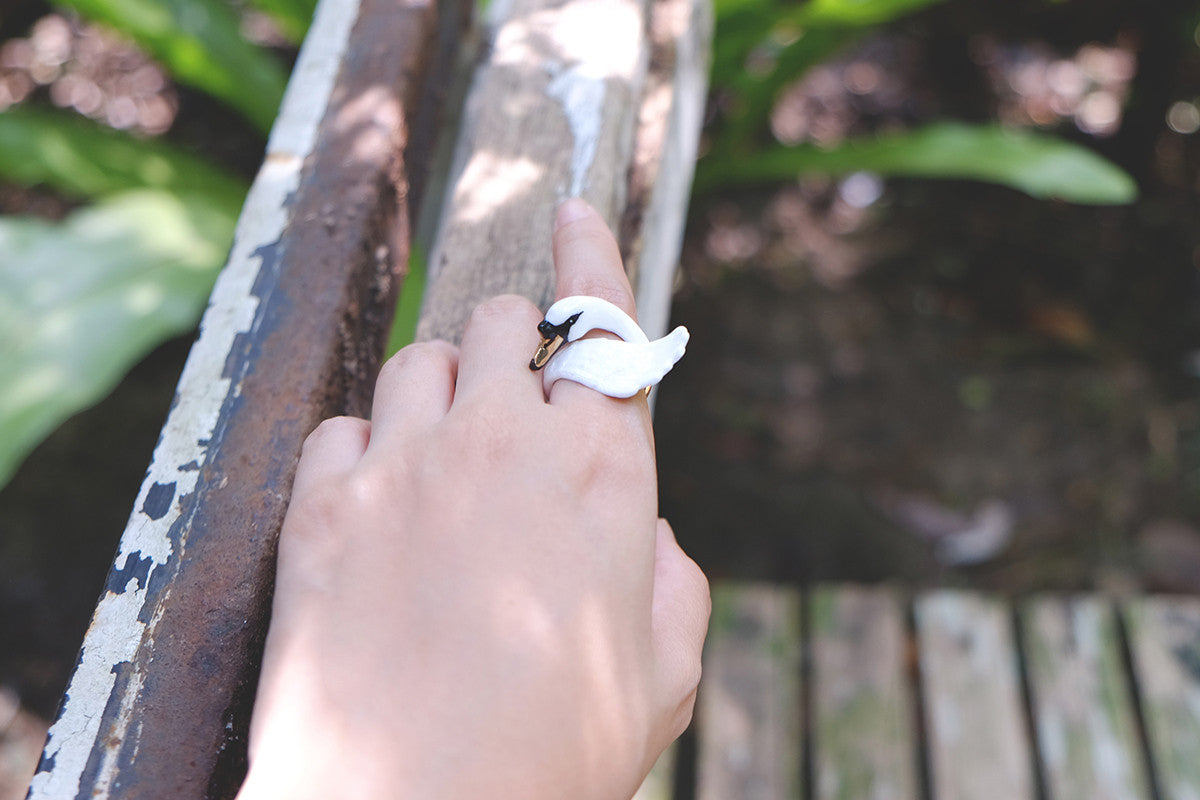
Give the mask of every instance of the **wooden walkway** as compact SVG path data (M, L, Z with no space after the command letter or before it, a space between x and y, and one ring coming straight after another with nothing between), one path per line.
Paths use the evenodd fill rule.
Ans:
M894 588L822 586L808 592L764 585L717 585L695 726L694 759L672 755L669 764L695 763L687 776L667 776L665 764L639 797L670 797L664 787L678 785L699 800L769 800L804 797L825 800L1068 800L1187 800L1200 797L1200 598L1143 597L1120 602L1096 595L1038 595L1012 602L975 592L940 590L911 595Z

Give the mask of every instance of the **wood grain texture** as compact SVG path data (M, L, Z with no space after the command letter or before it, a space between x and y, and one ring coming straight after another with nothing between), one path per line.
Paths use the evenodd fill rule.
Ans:
M894 590L848 586L823 586L814 591L809 605L812 661L812 744L814 764L812 796L821 800L914 800L917 796L917 751L907 659L908 644L902 605Z
M593 205L614 229L624 209L635 127L649 56L647 28L648 0L508 0L494 4L486 58L476 71L466 102L440 223L429 253L427 289L417 330L417 340L444 339L457 342L468 315L479 302L501 293L520 294L544 308L553 300L554 284L549 235L556 206L567 197L581 196Z
M1125 613L1136 680L1140 691L1147 738L1161 797L1165 800L1188 800L1200 797L1200 598L1151 597L1132 601L1126 606Z
M1007 605L995 599L973 593L945 590L918 596L915 605L929 762L933 796L940 800L1031 800L1036 792L1018 674L1018 665Z
M1021 625L1040 760L1048 800L1143 800L1150 796L1129 687L1122 661L1115 614L1109 602L1098 596L1039 596L1021 604Z
M629 181L628 199L621 221L620 236L623 258L638 296L638 321L652 340L664 335L668 329L671 297L680 253L706 101L714 15L709 0L653 0L650 21L651 57L640 109Z
M800 797L802 743L800 598L798 591L767 586L730 584L716 587L698 706L698 756L697 797L701 800L781 800Z

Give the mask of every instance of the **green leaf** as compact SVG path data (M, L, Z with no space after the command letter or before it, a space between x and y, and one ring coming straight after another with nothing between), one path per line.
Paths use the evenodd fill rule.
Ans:
M0 384L0 487L6 482L29 451L70 415L94 403L110 391L129 367L165 338L188 331L196 324L233 236L236 218L202 197L185 197L161 191L142 190L125 193L73 213L62 224L21 217L0 218L0 374L6 377Z
M1137 185L1127 173L1088 149L1053 137L991 125L977 126L955 123L938 123L920 129L868 139L849 140L827 150L814 146L776 147L736 160L724 159L698 165L697 186L700 191L737 182L791 179L802 173L843 174L866 170L887 176L974 179L1008 186L1038 198L1052 198L1083 204L1119 204L1132 202L1137 196Z
M239 18L228 4L219 0L56 0L59 4L71 7L89 19L108 26L130 37L169 69L176 80L203 90L238 110L265 132L269 130L281 101L287 77L282 65L266 51L250 43L241 35Z
M946 0L811 0L806 4L800 7L799 12L804 23L811 25L828 25L871 26L883 24Z
M315 10L316 4L315 0L251 0L253 5L273 18L291 42L298 43L302 40L307 31Z
M719 0L716 7L716 34L714 38L712 64L712 85L730 109L713 139L712 150L724 158L736 159L766 135L771 111L780 92L800 76L876 27L945 0L811 0L802 4L772 2L768 0Z
M765 74L757 74L745 69L737 70L722 88L730 90L732 110L712 145L713 154L725 154L728 159L737 160L746 149L754 147L768 134L771 111L781 91L807 71L828 58L860 36L856 30L844 28L814 28L803 32L775 53L773 67Z
M389 357L405 346L414 341L422 302L427 281L427 254L415 241L411 246L406 273L401 287L385 353Z
M249 187L242 180L187 152L169 145L160 139L140 140L128 134L105 127L75 114L28 107L13 107L0 114L0 176L27 185L44 184L68 195L97 196L135 188L151 188L202 195L236 214Z

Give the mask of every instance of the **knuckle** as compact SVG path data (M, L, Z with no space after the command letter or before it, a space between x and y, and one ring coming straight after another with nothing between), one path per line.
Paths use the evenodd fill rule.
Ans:
M580 278L573 288L573 294L591 296L604 300L632 314L635 306L634 298L629 287L610 280L605 280L595 277Z
M465 402L456 409L455 423L450 430L452 441L449 450L464 454L467 458L479 460L486 464L501 463L517 448L522 432L520 421L516 413L505 405L489 402Z
M604 415L595 415L576 420L573 460L578 466L586 483L621 487L653 482L654 474L653 457L648 455L646 445L628 425Z
M697 679L691 691L681 702L677 709L672 732L672 740L682 735L691 724L698 695L699 675L697 674Z
M453 347L447 343L440 341L415 343L405 346L386 361L380 369L378 382L391 382L396 380L400 374L413 368L439 366L449 360Z
M370 426L367 421L359 418L343 416L324 419L316 428L309 433L302 445L302 454L321 447L328 442L340 440L344 438L357 438L363 435L365 427Z
M497 317L507 317L517 314L527 314L534 310L532 304L528 299L515 295L507 294L493 297L478 304L473 310L471 316L471 321L476 323Z

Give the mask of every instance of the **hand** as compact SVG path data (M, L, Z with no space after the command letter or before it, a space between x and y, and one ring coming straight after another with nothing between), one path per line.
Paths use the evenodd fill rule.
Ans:
M323 422L305 443L280 541L275 599L251 730L250 771L239 798L488 798L617 800L631 797L658 755L691 721L709 607L708 584L657 514L655 458L649 412L643 396L618 401L566 380L543 392L542 375L528 370L542 313L523 298L500 297L480 305L467 325L460 350L445 343L412 344L385 364L378 379L371 422L345 417ZM553 238L558 295L595 294L633 313L633 299L614 240L599 216L581 201L569 201L560 209Z

